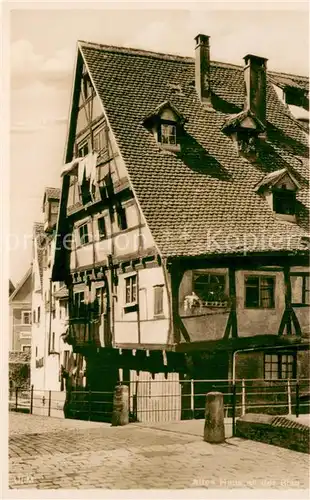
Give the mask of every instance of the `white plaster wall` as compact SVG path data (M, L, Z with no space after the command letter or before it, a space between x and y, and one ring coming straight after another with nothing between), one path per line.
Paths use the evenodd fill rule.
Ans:
M140 313L140 323L141 343L160 344L166 344L168 335L169 321L169 307L163 271L162 267L156 267L139 270L139 291ZM117 300L115 303L115 343L138 343L138 337L137 312L124 313L125 297L125 278L136 273L125 273L119 275L119 282L117 292ZM163 318L157 319L154 315L154 286L163 284Z

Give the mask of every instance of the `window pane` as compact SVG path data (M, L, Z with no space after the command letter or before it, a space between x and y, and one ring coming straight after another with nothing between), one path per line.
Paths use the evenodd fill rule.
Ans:
M106 232L105 217L100 217L98 220L98 225L99 235L100 239L104 239L106 236Z
M274 307L274 279L272 278L268 278L262 277L260 281L261 302L260 306L264 308L270 308Z
M284 190L279 191L273 191L273 208L276 213L290 215L295 215L295 207L296 195L294 191Z
M161 286L157 286L155 287L154 288L154 315L158 315L163 313L163 287Z
M246 277L245 282L245 303L246 307L259 307L259 278L257 277Z
M194 276L194 291L202 301L222 301L224 298L226 275L217 275L209 273Z

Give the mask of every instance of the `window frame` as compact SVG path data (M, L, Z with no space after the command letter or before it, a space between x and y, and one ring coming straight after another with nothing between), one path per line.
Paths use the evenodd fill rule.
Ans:
M160 143L165 147L175 147L178 145L177 138L178 140L177 125L175 122L166 120L161 120L160 123L159 128L160 132L159 133ZM174 131L174 134L165 134L163 129L167 128L172 127ZM164 142L163 140L164 136L168 138L168 142ZM170 142L169 138L173 137L175 142Z
M273 197L272 202L273 210L276 214L286 216L295 216L296 214L296 191L283 188L273 188L272 191ZM289 213L284 211L279 211L277 208L277 204L282 203L286 200L282 199L281 201L281 195L283 195L283 198L287 197L287 198L291 197L292 209Z
M74 318L84 318L85 316L85 293L83 290L80 290L73 292L73 302ZM79 299L77 302L77 296L81 297L82 295L83 299L84 300ZM81 304L83 304L82 308L81 305ZM83 312L83 315L80 313Z
M268 381L279 380L295 379L297 371L297 358L296 353L289 352L290 351L285 351L281 352L271 353L264 352L264 380ZM273 373L272 366L274 364L277 368L276 372L277 374L277 378L272 378L274 377L268 375ZM269 361L265 358L270 357L277 357L276 361L271 360ZM291 366L291 376L287 376L288 371L288 366ZM266 370L268 364L272 365L271 366L271 370ZM288 361L288 357L292 358L290 363ZM286 357L285 363L283 363L283 358ZM285 372L282 370L285 365ZM285 377L283 376L285 373Z
M247 274L244 277L244 308L247 309L267 309L267 310L276 308L275 294L276 284L276 276L272 275ZM262 306L262 293L261 280L263 279L269 279L273 281L272 290L272 301L270 306ZM258 305L248 305L247 290L250 286L245 282L250 278L258 280ZM254 288L254 286L251 287Z
M77 158L82 158L86 157L89 153L90 149L89 144L89 137L88 137L79 142L76 143ZM86 147L87 147L87 151L86 154L80 154L80 151L84 149Z
M90 237L89 239L90 234L88 226L88 221L86 221L78 226L77 231L78 229L79 238L79 242L80 246L84 246L90 243ZM83 228L86 227L87 229L87 241L85 242L83 242L81 235L81 229ZM83 236L84 238L84 235Z
M107 231L106 216L104 215L97 217L97 224L99 239L99 241L106 239L107 239ZM101 224L100 220L101 221L103 222L104 230L104 236L103 233L101 231L100 224Z
M228 274L227 272L213 271L205 270L207 271L195 271L193 272L192 285L192 289L194 293L198 296L200 301L205 302L223 302L228 300L227 279ZM222 293L223 297L222 299L216 298L206 300L199 295L195 286L196 284L197 279L202 277L208 277L208 284L211 285L210 280L211 277L223 277L224 281L224 283Z
M138 298L137 297L137 274L133 274L124 278L124 306L125 308L135 306L137 305ZM131 300L127 302L127 291L129 287L129 295ZM133 300L134 296L136 298ZM135 293L132 291L135 290Z
M154 313L153 314L154 318L163 317L164 315L164 285L162 284L158 284L153 286L153 294L154 292L153 299L153 309ZM160 289L160 293L159 302L160 306L161 307L157 308L158 302L157 303L158 297L155 295L157 294Z
M310 305L310 273L308 272L291 272L289 278L290 276L290 281L292 277L293 277L302 279L301 288L301 302L294 302L292 299L292 307L309 307ZM306 302L306 296L308 292L308 302ZM309 288L307 288L307 277L309 282L308 285ZM291 289L292 287L292 281L291 283Z
M32 322L32 311L30 310L23 310L22 312L21 310L22 325L25 326L31 326ZM29 322L25 322L25 315L28 315L29 319Z

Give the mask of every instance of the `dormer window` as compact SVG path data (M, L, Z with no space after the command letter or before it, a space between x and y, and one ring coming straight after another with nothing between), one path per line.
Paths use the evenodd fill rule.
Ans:
M273 189L273 209L276 214L295 215L296 205L296 192L286 189L286 187L281 187L281 189Z
M255 187L255 191L263 195L276 216L280 218L291 222L295 222L296 206L296 194L300 187L299 183L291 173L286 169L282 169L271 173L264 177L260 183Z
M156 110L147 117L145 119L143 123L153 134L156 141L162 149L168 150L172 152L177 152L181 150L181 140L185 119L179 111L168 101L166 101L156 108Z
M248 158L252 156L256 157L257 142L259 138L265 131L265 127L261 121L249 110L245 110L235 115L229 117L225 122L222 128L223 132L231 137L235 145L238 152L248 157Z
M161 125L161 143L163 144L172 145L176 145L177 143L177 129L175 124L171 124L163 123Z

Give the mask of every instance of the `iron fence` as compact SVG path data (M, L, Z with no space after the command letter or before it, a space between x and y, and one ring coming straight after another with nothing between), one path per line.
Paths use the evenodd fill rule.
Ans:
M223 393L224 407L224 416L231 421L234 431L236 419L246 413L251 413L255 412L276 415L291 415L310 414L310 408L310 383L310 379L264 380L259 379L229 380L180 380L177 374L171 374L166 378L152 378L150 374L131 377L130 382L121 382L129 387L129 420L145 423L157 423L204 418L206 393L216 391ZM70 398L66 397L66 391L52 391L36 390L32 387L27 389L23 388L16 388L10 391L9 404L9 409L13 411L20 411L44 416L65 417L89 420L111 422L113 407L114 392L110 391L93 391L84 389L71 391Z

